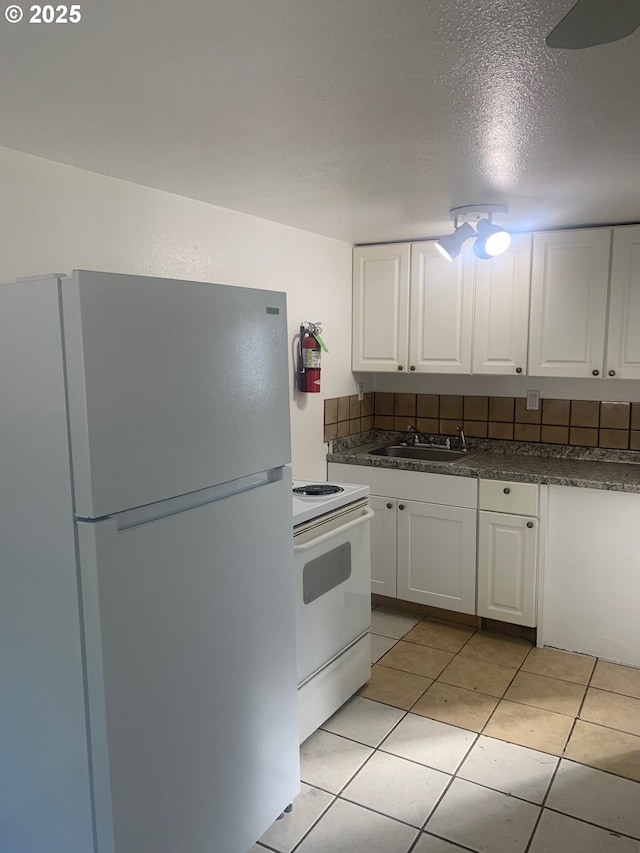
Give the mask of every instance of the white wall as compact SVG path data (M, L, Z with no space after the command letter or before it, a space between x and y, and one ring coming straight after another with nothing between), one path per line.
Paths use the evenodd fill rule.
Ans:
M291 411L294 477L326 479L322 408L324 398L356 393L350 368L352 251L350 245L245 214L84 171L0 147L0 184L3 193L0 208L0 282L8 282L20 276L72 270L78 268L179 278L287 291L290 341L302 320L322 321L329 354L323 354L322 393L301 396L294 392L292 368Z

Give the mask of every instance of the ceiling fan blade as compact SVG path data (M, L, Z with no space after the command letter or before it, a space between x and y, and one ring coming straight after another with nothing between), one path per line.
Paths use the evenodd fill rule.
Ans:
M640 0L579 0L546 38L546 45L551 48L580 49L619 40L633 33L640 25Z

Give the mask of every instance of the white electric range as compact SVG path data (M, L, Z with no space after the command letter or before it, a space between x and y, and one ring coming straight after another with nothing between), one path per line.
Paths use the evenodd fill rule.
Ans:
M294 480L293 485L294 546L294 565L296 585L296 605L300 741L305 740L371 677L369 629L371 621L370 524L373 512L368 505L369 487L355 484L336 484Z

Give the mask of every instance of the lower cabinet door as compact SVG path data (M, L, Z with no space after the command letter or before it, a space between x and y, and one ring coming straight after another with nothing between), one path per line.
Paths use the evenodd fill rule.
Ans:
M484 511L480 511L478 531L478 615L526 626L536 626L536 589L538 522L533 518Z
M378 594L397 598L396 564L397 560L396 545L396 523L397 499L381 496L369 495L369 506L374 510L375 515L371 523L371 591Z
M404 599L458 612L474 614L476 602L476 510L419 502L398 500L398 597Z

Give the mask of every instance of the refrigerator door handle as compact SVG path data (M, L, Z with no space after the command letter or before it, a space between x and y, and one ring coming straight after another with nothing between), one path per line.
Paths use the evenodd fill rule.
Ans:
M183 512L225 499L283 479L284 468L278 468L245 477L223 484L121 512L107 517L114 519L116 523L117 531L121 532ZM96 519L81 519L90 521Z
M294 554L311 550L317 546L334 538L343 533L371 520L375 513L371 508L367 507L361 517L347 523L329 532L322 534L308 542L300 545L294 546Z

